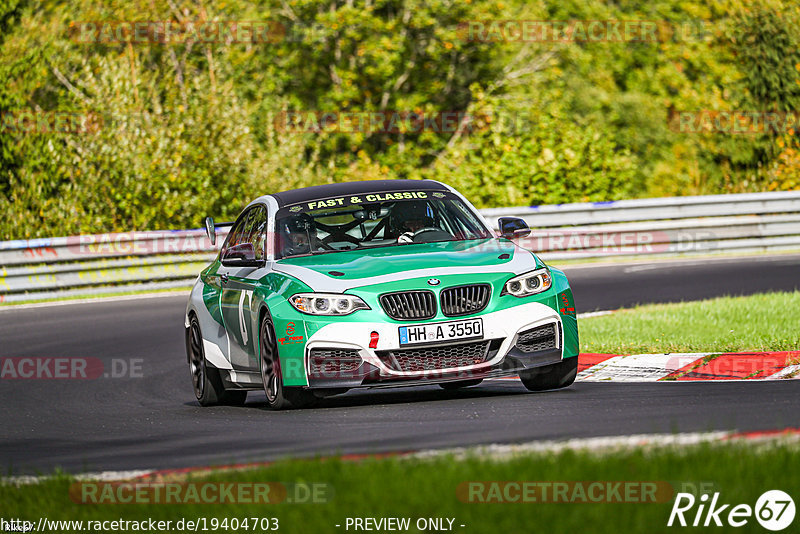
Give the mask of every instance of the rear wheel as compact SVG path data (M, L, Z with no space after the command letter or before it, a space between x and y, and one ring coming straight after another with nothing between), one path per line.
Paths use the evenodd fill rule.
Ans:
M522 382L527 389L531 391L539 391L564 388L572 384L576 378L578 359L577 357L571 357L557 363L520 372L519 375Z
M202 406L225 405L242 405L246 402L247 391L225 390L219 370L207 363L204 352L201 333L198 319L193 315L190 324L189 349L189 362L193 386L196 398Z
M473 379L471 380L465 380L461 381L449 382L440 383L439 386L443 389L449 391L461 389L467 387L474 386L480 384L484 379Z
M268 408L272 410L279 410L312 406L318 399L312 392L299 387L288 387L283 385L283 378L273 325L269 317L265 316L262 320L260 330L260 367Z

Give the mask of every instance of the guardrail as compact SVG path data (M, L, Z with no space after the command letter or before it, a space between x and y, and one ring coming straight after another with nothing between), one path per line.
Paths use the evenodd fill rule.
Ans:
M162 289L178 287L188 287L215 254L216 247L212 246L204 230L186 230L121 233L10 241L0 242L0 302L43 299L76 294L99 294L146 289ZM218 233L219 244L229 229L221 228Z
M523 218L534 230L529 238L520 241L520 245L540 253L544 259L555 260L617 256L669 255L726 252L762 252L800 249L800 191L664 198L537 206L528 208L499 208L482 210L483 215L496 227L498 217L511 216Z
M533 230L530 237L519 240L521 246L535 251L548 261L568 259L665 255L669 256L701 253L800 250L800 191L649 199L507 208L486 209L481 212L496 229L499 216L523 217ZM216 252L202 229L93 235L0 242L0 302L42 299L77 294L98 294L146 289L188 287ZM223 237L227 229L220 229Z

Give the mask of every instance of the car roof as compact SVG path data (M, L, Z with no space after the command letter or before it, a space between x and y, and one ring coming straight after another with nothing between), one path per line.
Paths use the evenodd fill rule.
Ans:
M280 207L316 200L326 199L331 197L375 193L411 191L449 191L448 187L441 183L431 180L398 179L394 180L370 180L327 184L291 190L269 195L275 198Z

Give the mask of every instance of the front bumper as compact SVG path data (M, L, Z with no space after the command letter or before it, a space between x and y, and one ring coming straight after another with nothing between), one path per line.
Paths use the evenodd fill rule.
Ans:
M305 347L304 366L309 387L326 389L405 386L487 378L513 375L523 370L559 362L563 356L563 328L560 316L555 310L537 301L477 316L483 319L483 339L408 347L400 346L399 331L400 323L353 322L326 325L309 337ZM372 332L378 332L379 340L376 349L368 347ZM529 339L540 334L548 334L547 338ZM464 365L452 364L466 361L472 362Z

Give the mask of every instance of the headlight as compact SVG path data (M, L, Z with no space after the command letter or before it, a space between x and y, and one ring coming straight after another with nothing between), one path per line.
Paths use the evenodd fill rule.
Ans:
M314 293L302 293L291 296L289 300L293 307L303 313L314 315L347 315L362 309L370 309L368 305L361 299L357 296L342 294Z
M510 294L516 297L523 297L543 292L549 289L552 283L551 275L547 269L545 268L514 277L507 281L500 295Z

